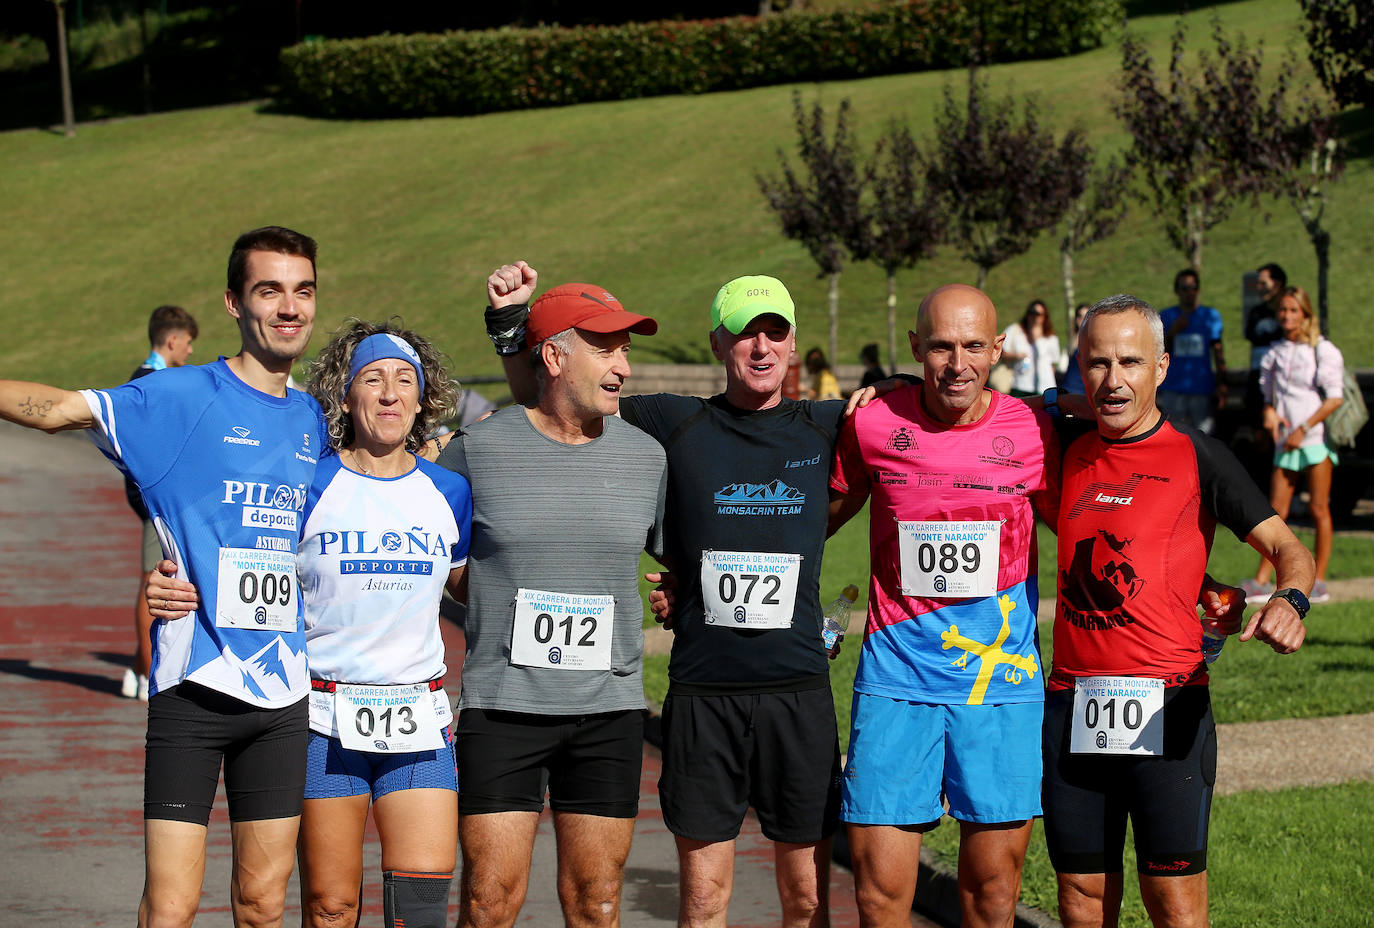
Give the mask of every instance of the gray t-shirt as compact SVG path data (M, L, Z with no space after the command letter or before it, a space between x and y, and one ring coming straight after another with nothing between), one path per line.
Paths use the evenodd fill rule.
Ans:
M660 557L667 461L659 443L616 417L607 417L603 434L587 444L569 445L550 439L533 427L524 408L514 405L461 430L441 455L438 463L467 477L472 487L473 504L465 658L459 707L574 716L644 707L641 673L643 607L638 592L639 556L642 549ZM589 614L568 616L538 604L541 597L614 596L613 626L608 655L600 636L607 630ZM561 669L581 661L602 669ZM513 662L513 636L520 633L518 659Z

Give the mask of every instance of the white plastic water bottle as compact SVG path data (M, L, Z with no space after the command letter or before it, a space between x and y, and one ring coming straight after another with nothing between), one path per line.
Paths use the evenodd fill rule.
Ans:
M851 609L859 594L858 588L852 584L845 587L840 597L833 601L825 608L823 616L822 641L824 649L830 657L836 656L848 626Z

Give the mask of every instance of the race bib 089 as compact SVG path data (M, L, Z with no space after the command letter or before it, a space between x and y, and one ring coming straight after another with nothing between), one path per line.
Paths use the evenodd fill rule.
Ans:
M610 670L611 650L614 620L614 597L610 595L586 595L522 589L517 590L511 644L511 664L562 670Z
M298 618L296 595L295 558L293 553L252 549L220 548L216 592L216 623L217 627L288 632L296 631Z
M997 591L1001 521L898 521L898 530L902 594L909 596L936 598L967 598L993 596Z
M705 551L702 556L700 578L706 624L721 627L760 629L786 628L791 627L801 560L799 554Z

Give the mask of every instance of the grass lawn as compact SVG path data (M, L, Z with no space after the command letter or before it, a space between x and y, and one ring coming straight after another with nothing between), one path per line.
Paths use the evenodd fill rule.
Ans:
M435 338L463 376L499 373L479 320L484 278L500 262L523 256L541 270L544 284L587 278L608 285L630 308L652 312L664 322L659 337L642 340L636 356L704 357L706 308L720 282L745 272L769 272L786 280L798 299L802 347L824 340L825 286L800 246L782 239L755 186L755 174L775 170L777 149L792 149L791 86L689 97L672 97L460 118L359 122L304 119L238 105L81 126L75 140L37 129L0 134L1 262L9 273L0 306L0 374L74 387L120 382L143 356L147 314L161 302L184 304L203 323L196 361L234 350L237 342L220 297L227 250L237 232L266 223L290 224L320 239L320 315L315 345L348 314L374 318L396 313ZM1326 214L1333 237L1332 334L1354 365L1374 365L1374 330L1360 316L1374 287L1374 234L1364 210L1374 183L1374 118L1364 110L1345 115L1355 157ZM1296 283L1312 284L1316 262L1291 209L1277 204L1270 222L1248 206L1215 231L1205 253L1203 298L1222 309L1233 366L1244 357L1238 317L1239 274L1266 260L1280 260ZM995 90L1038 93L1050 120L1063 126L1080 121L1102 150L1120 149L1126 139L1109 113L1118 51L1108 48L1070 58L996 66L987 73ZM1130 290L1163 305L1180 260L1143 209L1137 209L1119 235L1079 256L1081 297ZM852 99L856 132L866 149L889 118L909 119L924 136L944 86L963 82L962 71L903 75L801 88L807 99ZM988 286L1007 324L1034 295L1057 305L1059 261L1049 237L993 272ZM1200 43L1212 15L1277 52L1298 39L1299 9L1291 0L1250 0L1213 5L1189 16ZM866 266L847 270L842 285L841 361L850 361L864 342L885 342L885 287L880 270ZM973 267L949 249L899 281L906 312L934 283L974 279ZM1152 15L1130 22L1159 53L1165 53L1173 15Z
M1368 824L1374 814L1374 783L1360 782L1336 786L1247 793L1217 798L1213 803L1208 861L1211 923L1229 928L1292 925L1350 928L1369 925L1369 913L1374 907L1374 882L1370 881L1374 842ZM1022 901L1052 914L1057 911L1055 880L1038 823L1023 873ZM1150 923L1145 914L1134 873L1134 856L1128 835L1124 866L1126 877L1121 922L1122 928L1148 928ZM958 829L948 821L927 835L924 843L953 868L957 860Z

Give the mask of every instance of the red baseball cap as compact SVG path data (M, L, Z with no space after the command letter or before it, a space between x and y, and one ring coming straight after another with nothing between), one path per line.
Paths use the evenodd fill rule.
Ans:
M614 296L601 287L584 283L567 283L548 290L532 303L526 326L526 341L531 348L548 338L570 328L599 333L610 333L628 331L644 335L653 335L657 330L657 322L649 317L628 312Z

